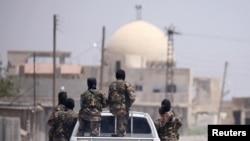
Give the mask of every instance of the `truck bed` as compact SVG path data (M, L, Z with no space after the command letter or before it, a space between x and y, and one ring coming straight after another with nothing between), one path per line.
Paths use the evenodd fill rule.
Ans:
M116 124L117 120L116 119L112 114L107 111L103 112L102 113L102 118L101 123L100 132L99 136L95 137L90 137L89 134L89 126L85 131L85 136L77 136L77 134L79 126L78 120L73 131L70 141L127 141L125 140L134 141L161 141L158 137L158 135L153 122L151 118L148 113L139 112L133 111L130 112L130 117L127 128L125 137L111 137L112 134L116 133Z

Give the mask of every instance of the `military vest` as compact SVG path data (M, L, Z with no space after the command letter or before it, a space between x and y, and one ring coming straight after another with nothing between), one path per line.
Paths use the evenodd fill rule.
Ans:
M59 104L54 108L54 112L59 111L66 111L66 107L62 104Z
M86 91L85 93L81 95L81 101L82 99L81 108L96 108L100 111L102 109L101 98L99 95L100 95L100 92L97 90L91 90L93 89Z
M162 125L158 130L158 133L160 137L176 138L180 137L179 136L177 126L178 126L178 122L180 121L176 120L176 117L175 116L171 118L171 120L166 123L164 124L166 125Z
M126 90L127 90L126 86L125 81L117 80L119 81L116 81L112 83L111 84L109 88L110 93L109 94L109 102L112 104L126 104L126 94L127 96Z
M71 111L60 112L58 113L57 122L57 127L55 133L56 136L59 137L63 137L63 136L69 139L70 137L77 120L78 115L73 112L73 111L69 110Z

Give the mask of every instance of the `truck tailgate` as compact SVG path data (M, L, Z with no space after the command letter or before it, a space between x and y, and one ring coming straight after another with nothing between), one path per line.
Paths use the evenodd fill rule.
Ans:
M78 138L71 140L74 141L154 141L154 139L152 138L136 138L130 137L132 138L128 137L76 137Z

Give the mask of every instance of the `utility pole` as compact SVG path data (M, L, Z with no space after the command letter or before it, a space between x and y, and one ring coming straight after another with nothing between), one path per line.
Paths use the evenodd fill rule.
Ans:
M33 101L34 103L33 116L34 120L33 121L33 136L32 134L33 140L35 140L36 130L36 54L34 51L33 56L33 77L34 85L33 83L34 87L33 85L34 93L33 99L34 97Z
M220 97L220 99L218 111L217 120L218 124L220 124L220 114L223 100L224 92L225 82L227 70L228 62L225 62L224 71L222 85Z
M137 13L136 12L137 16L136 18L138 18L135 20L141 20L141 13L142 5L135 5L135 6Z
M36 106L36 54L34 51L33 56L33 64L34 62L33 67L33 71L34 69L33 74L33 81L34 85L33 83L34 87L33 85L34 89L34 97L33 95L34 109Z
M105 26L103 26L102 31L102 42L101 55L101 59L100 74L100 90L102 90L103 80L103 74L104 60L104 52L105 38Z
M54 15L53 18L53 99L52 97L53 101L53 107L55 107L55 97L56 93L55 95L56 91L55 89L56 85L56 33L57 19L57 15Z

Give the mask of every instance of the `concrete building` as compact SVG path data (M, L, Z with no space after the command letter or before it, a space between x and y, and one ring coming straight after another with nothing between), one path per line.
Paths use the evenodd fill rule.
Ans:
M180 117L183 123L182 134L186 132L189 127L200 126L205 127L206 124L216 123L217 116L220 99L220 79L211 77L205 78L195 76L190 68L181 68L176 65L175 60L174 53L169 54L173 56L167 56L167 47L173 48L169 44L167 36L157 27L143 20L137 20L126 24L118 29L108 40L104 48L103 67L103 78L100 77L101 71L99 66L84 66L73 64L69 64L65 63L65 58L70 56L71 52L56 52L57 61L56 72L56 94L60 91L60 87L64 86L70 97L74 98L76 102L76 106L75 110L78 111L79 107L78 101L81 93L87 89L86 79L89 77L96 77L99 84L106 94L108 91L108 86L110 82L115 80L115 73L117 69L121 68L126 71L126 80L130 82L135 88L137 97L135 103L131 109L141 111L148 112L151 116L153 120L159 117L158 110L161 101L165 98L169 98L172 102L172 106L175 111ZM33 103L34 97L36 98L36 102L47 108L43 117L47 118L52 106L53 87L52 83L53 69L53 64L36 63L35 66L31 59L34 57L34 51L8 51L8 73L15 78L15 83L20 87L18 99L14 100L17 102L28 102ZM173 59L173 84L166 86L167 77L166 71L168 62L167 58ZM36 57L47 57L52 58L52 52L36 51ZM48 129L47 125L44 125L43 129ZM34 73L37 78L34 83ZM171 92L169 88L174 88ZM103 83L100 85L101 78Z
M158 109L161 101L166 97L170 99L174 108L177 107L182 115L182 119L185 125L190 124L188 119L191 119L190 105L191 99L190 95L192 88L192 83L193 79L192 72L189 68L174 68L174 74L173 76L175 91L171 92L166 89L166 73L168 38L160 29L148 22L141 20L136 20L121 27L111 36L107 43L104 53L104 65L103 90L107 91L109 83L115 79L115 73L117 69L121 68L126 71L126 80L134 85L137 94L137 98L134 107L135 110L141 110L149 112L153 119L159 118ZM148 110L144 108L148 106ZM149 110L151 106L151 110Z
M193 118L191 119L193 124L191 125L194 125L198 127L207 127L208 124L217 124L218 122L219 109L219 105L221 101L220 90L220 82L219 78L211 77L201 77L197 78L194 78L193 88L192 97L192 114Z
M250 123L250 97L244 97L240 98L233 98L232 100L233 106L230 108L233 110L233 114L234 120L235 118L234 124L241 125L249 125Z

